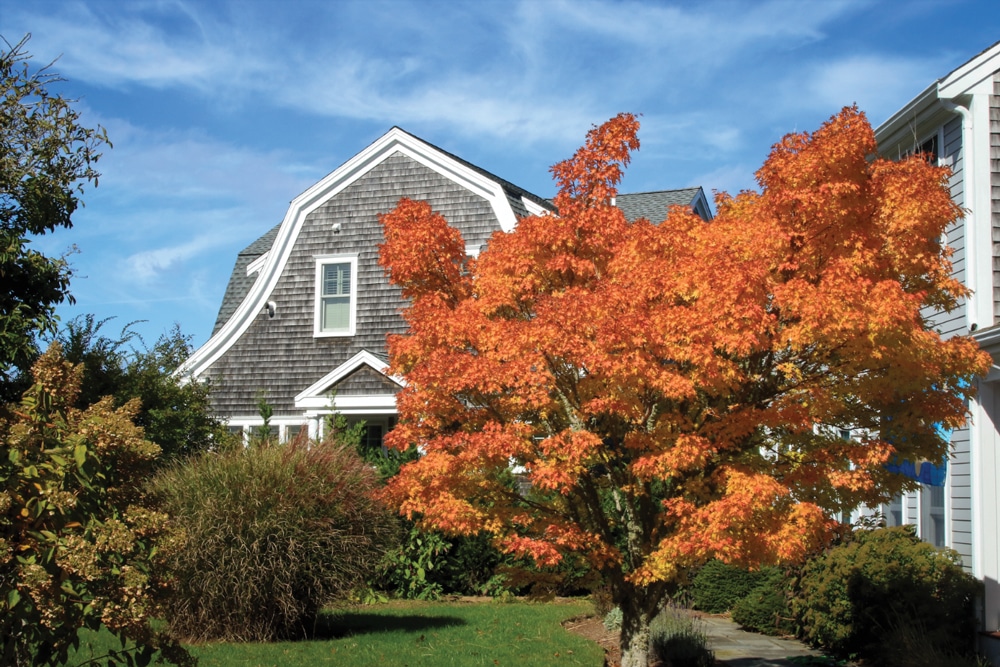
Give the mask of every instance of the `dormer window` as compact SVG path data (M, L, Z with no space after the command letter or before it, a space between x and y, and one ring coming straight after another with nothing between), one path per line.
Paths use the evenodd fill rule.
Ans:
M355 332L357 289L357 256L337 256L316 258L316 299L315 336L353 336Z

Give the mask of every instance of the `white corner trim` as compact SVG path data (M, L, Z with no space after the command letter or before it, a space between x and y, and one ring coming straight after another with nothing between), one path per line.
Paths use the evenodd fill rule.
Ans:
M269 252L266 252L248 264L246 268L246 274L248 277L260 271L265 264L268 258Z
M224 354L249 328L274 288L289 257L299 233L308 215L395 153L401 153L487 200L494 212L502 229L507 233L516 227L516 217L501 185L406 132L395 127L293 200L281 223L276 237L260 268L260 275L226 324L189 358L175 373L180 377L198 377Z
M373 397L336 397L333 406L327 393L330 387L363 365L367 365L378 372L384 375L401 387L405 386L405 382L401 377L387 375L388 366L384 361L366 350L362 350L296 396L294 402L295 408L308 408L317 409L335 407L360 407L355 404L357 399L363 398L371 405ZM385 396L390 401L393 409L395 405L395 396ZM379 404L384 401L374 401Z

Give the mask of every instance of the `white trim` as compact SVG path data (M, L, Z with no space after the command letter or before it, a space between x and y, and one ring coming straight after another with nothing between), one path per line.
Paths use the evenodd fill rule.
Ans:
M995 72L1000 69L1000 42L970 60L939 81L938 86L939 95L944 98L953 98L965 93L985 80L992 82L992 77Z
M223 327L189 358L176 373L185 377L199 376L224 354L246 331L260 312L276 284L287 262L299 233L308 215L394 154L400 153L431 169L437 173L487 200L503 230L509 232L516 226L516 217L501 185L437 149L398 128L394 128L292 201L255 282L249 292Z
M527 198L522 195L521 201L529 215L538 216L555 215L554 212Z
M344 255L325 255L315 256L315 274L313 302L314 308L314 337L320 338L329 337L349 337L354 336L356 332L358 293L358 254L346 254ZM322 329L322 305L323 291L322 286L323 280L322 273L325 266L333 264L346 264L350 265L349 320L348 329L328 330Z
M401 387L405 386L404 379L386 374L388 365L376 356L366 350L362 350L296 396L294 400L295 407L317 410L327 409L340 411L356 410L362 406L358 399L364 398L372 406L379 409L391 408L395 413L395 399L394 395L358 396L337 396L332 404L327 393L332 386L361 366L366 365L387 377ZM342 405L346 410L339 410Z
M260 271L265 264L268 258L269 252L266 252L248 264L246 268L246 274L248 277Z

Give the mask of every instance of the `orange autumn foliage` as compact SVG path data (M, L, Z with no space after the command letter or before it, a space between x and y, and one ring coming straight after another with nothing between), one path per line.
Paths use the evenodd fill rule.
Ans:
M974 377L987 371L988 359L968 337L943 338L928 327L927 312L952 308L968 293L952 274L942 235L962 215L946 188L947 171L916 157L896 163L876 158L876 139L863 113L847 107L815 132L789 135L776 145L757 176L761 191L717 196L718 214L711 223L678 206L661 221L628 221L612 203L630 153L639 147L637 118L625 113L592 130L576 156L554 167L558 214L523 218L512 233L496 233L479 259L467 259L460 235L424 203L405 200L382 219L386 237L381 263L412 304L404 313L410 333L390 339L391 371L407 378L399 398L400 425L386 439L395 448L418 444L425 454L392 480L386 492L406 513L440 529L468 533L487 530L505 550L551 564L566 550L581 551L607 576L620 599L633 594L645 608L689 568L714 557L751 566L799 559L828 539L840 511L888 499L908 483L882 465L893 455L939 461L946 449L933 425L962 426ZM512 465L531 481L533 491L523 496L509 483ZM838 429L851 429L857 439L841 440Z

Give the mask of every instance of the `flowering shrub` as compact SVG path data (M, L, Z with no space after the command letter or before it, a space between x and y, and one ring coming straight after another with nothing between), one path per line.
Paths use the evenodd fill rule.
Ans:
M85 410L72 409L80 384L82 369L65 362L56 343L33 367L34 382L19 405L0 408L0 665L62 664L80 628L97 629L102 625L123 640L136 641L135 659L148 659L159 646L165 659L182 663L190 659L180 647L149 628L148 620L158 609L157 594L161 587L155 573L154 546L165 530L166 516L145 507L142 487L160 447L144 439L142 430L131 422L137 407L133 402L115 410L110 399L99 401ZM121 650L105 657L109 662L133 660Z

